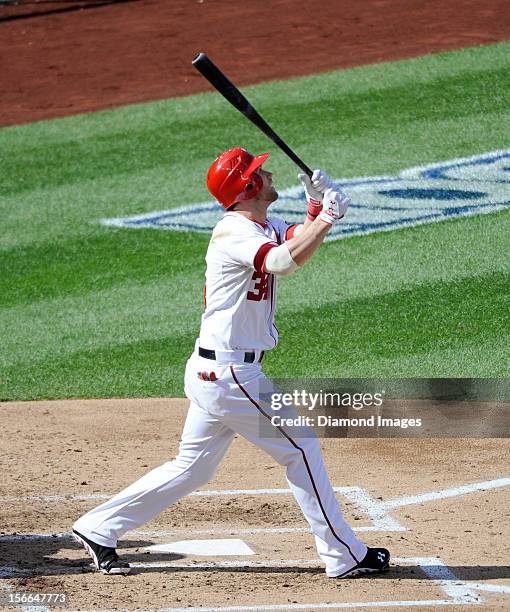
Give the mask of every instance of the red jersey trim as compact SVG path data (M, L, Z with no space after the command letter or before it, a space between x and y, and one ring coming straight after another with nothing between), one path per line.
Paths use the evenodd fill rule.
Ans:
M254 267L256 271L262 273L267 255L272 248L278 246L275 242L267 242L260 247L255 255L253 263Z
M287 228L285 235L285 240L288 240L294 237L294 233L295 233L297 227L299 227L299 224L293 224Z

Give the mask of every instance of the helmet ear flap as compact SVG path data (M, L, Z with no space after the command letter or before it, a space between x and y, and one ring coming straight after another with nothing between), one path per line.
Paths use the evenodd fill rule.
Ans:
M244 191L248 198L256 197L263 185L263 181L259 174L253 173L249 178L247 183L244 188Z

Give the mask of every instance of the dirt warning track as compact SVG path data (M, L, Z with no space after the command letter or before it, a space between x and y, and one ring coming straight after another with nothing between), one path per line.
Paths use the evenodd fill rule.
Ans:
M23 2L0 6L0 66L2 77L0 96L0 125L9 125L199 92L209 87L190 64L198 51L206 51L239 86L366 64L412 57L469 46L496 42L510 38L510 13L506 0L481 3L476 0L429 0L425 2L410 2L406 0L305 0L264 0L254 3L235 3L210 0L137 0L118 2Z

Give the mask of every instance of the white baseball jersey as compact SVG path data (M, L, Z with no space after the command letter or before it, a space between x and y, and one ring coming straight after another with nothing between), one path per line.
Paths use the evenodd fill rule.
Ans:
M76 521L73 528L97 544L114 548L124 533L151 520L170 505L204 485L210 480L237 433L256 444L285 468L287 481L314 535L318 553L325 565L327 575L334 577L346 575L366 556L367 548L345 521L322 459L319 440L300 428L275 426L275 437L261 433L261 422L270 422L271 410L259 391L273 388L258 363L225 363L204 357L195 350L186 364L185 389L190 405L177 457L155 468L109 500L88 512ZM199 341L202 348L213 350L267 350L277 345L278 333L274 323L276 300L276 277L264 271L264 262L268 252L293 234L292 226L279 219L269 219L263 226L235 212L227 212L214 230L207 253L206 304ZM297 417L294 407L287 407L286 416ZM200 373L210 374L205 378Z
M274 322L277 282L276 275L265 272L264 265L268 252L292 236L295 227L278 218L269 218L264 225L251 220L236 212L227 212L214 228L206 256L205 312L202 317L199 345L205 349L220 350L266 350L274 348L278 341L278 331Z

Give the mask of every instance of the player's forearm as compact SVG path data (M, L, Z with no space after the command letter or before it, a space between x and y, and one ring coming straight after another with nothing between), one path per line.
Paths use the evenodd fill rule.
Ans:
M305 223L301 232L296 236L289 240L285 243L289 250L291 257L297 265L302 266L312 256L323 241L326 235L331 228L331 224L325 222L317 218L315 221L311 221L307 224Z
M302 225L303 229L302 231L311 225L314 221L314 219L312 219L307 215Z

